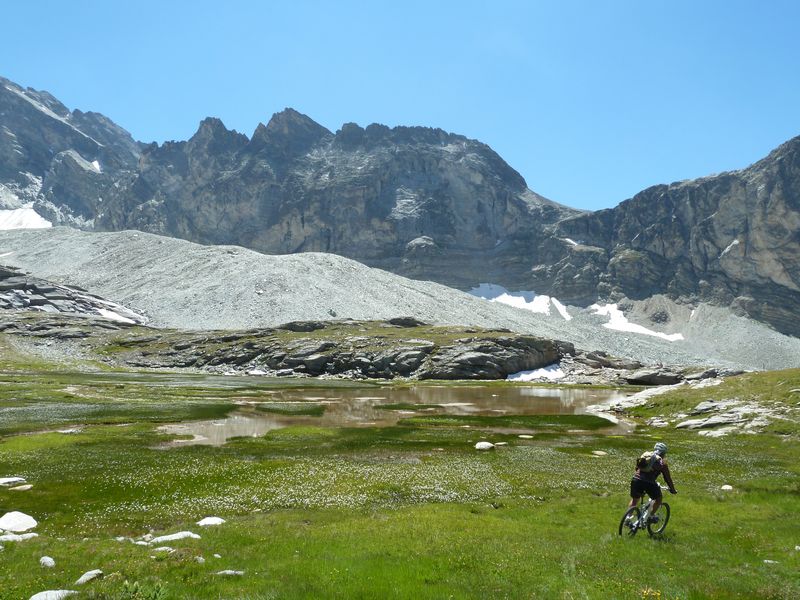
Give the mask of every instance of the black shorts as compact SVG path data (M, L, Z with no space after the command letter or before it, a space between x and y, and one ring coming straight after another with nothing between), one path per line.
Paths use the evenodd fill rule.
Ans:
M655 481L648 481L634 478L631 480L630 491L631 498L641 498L645 492L651 498L659 500L662 498L662 492L659 484Z

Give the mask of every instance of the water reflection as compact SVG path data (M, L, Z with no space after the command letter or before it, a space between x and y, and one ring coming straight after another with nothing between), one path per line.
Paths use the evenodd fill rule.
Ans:
M226 418L207 421L188 422L163 426L160 430L173 434L194 437L174 442L180 444L222 445L232 437L260 437L272 430L289 426L310 425L321 427L393 426L399 419L418 414L493 415L581 414L588 405L621 399L627 394L618 390L600 390L529 387L460 386L420 386L381 389L379 393L367 395L363 389L290 389L274 391L267 397L256 395L242 396L234 401L241 406ZM275 414L258 409L277 408L286 412L321 404L326 408L322 416ZM386 410L378 407L388 404L409 405L407 410Z

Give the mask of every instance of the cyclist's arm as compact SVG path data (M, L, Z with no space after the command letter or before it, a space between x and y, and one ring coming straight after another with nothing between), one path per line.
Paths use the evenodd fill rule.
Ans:
M669 469L666 463L662 463L662 473L671 493L677 493L673 483Z

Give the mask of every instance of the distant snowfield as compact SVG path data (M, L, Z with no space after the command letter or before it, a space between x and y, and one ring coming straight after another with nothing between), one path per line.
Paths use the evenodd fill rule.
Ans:
M602 325L609 329L652 336L661 338L671 342L684 340L684 336L680 333L672 334L667 334L648 329L643 326L629 322L620 309L618 309L616 304L608 304L601 306L597 304L593 304L589 308L594 311L596 315L605 316L609 316L609 322Z
M567 309L558 299L545 295L538 295L532 291L524 291L510 292L502 286L489 283L481 283L478 287L472 288L468 293L474 296L493 302L497 302L536 313L551 315L551 305L567 321L573 319Z
M20 208L9 210L0 210L0 230L23 229L39 229L52 227L52 223L43 218L32 208L28 205Z

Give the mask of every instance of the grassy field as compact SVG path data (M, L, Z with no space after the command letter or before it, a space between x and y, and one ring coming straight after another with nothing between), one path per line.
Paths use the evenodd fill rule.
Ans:
M80 589L83 598L800 598L800 469L797 423L789 418L759 434L708 438L672 427L661 430L642 425L648 416L684 411L709 397L745 396L797 410L800 371L746 375L716 387L658 397L632 413L641 426L625 437L601 434L594 417L505 417L505 422L484 418L427 415L401 420L396 426L356 428L288 427L257 438L238 438L221 447L166 445L172 438L157 431L158 423L222 416L232 409L232 397L259 395L254 389L215 385L169 385L158 375L50 373L28 364L25 373L8 371L0 377L0 476L24 476L34 487L26 492L0 488L0 514L15 509L37 518L39 538L0 544L0 598L17 600L46 589ZM620 538L615 531L628 500L628 484L635 458L659 439L671 445L670 462L679 495L670 497L672 518L662 538ZM159 552L126 539L184 531L191 530L202 537L165 543L175 552ZM85 570L103 569L104 578L76 588L73 583ZM532 440L494 431L507 426L531 428ZM219 527L198 527L194 522L212 514L228 521ZM480 439L509 444L485 453L473 449ZM43 555L56 559L52 570L38 566ZM244 575L215 575L225 569L244 571ZM53 430L78 426L80 432L65 434Z

